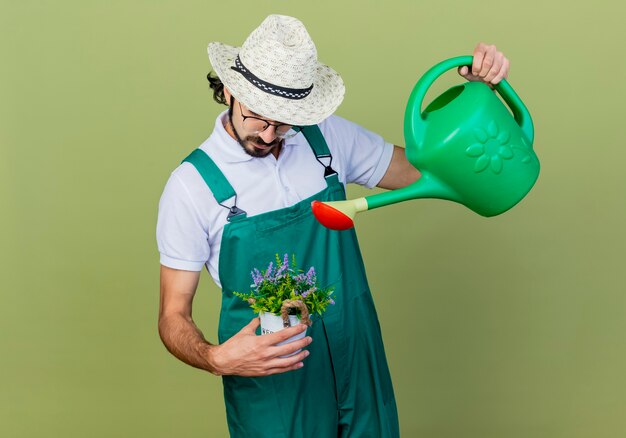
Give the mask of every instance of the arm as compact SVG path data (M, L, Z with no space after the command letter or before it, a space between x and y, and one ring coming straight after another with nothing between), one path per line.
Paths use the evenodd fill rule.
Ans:
M416 181L420 178L421 174L418 170L409 163L406 157L404 148L395 145L391 161L383 177L377 186L386 189L395 189L404 187Z
M288 358L280 358L308 345L313 340L309 337L278 347L276 344L306 329L302 324L268 335L256 336L256 330L259 324L259 319L255 318L237 334L221 345L211 345L205 338L192 319L192 304L199 280L200 272L187 271L172 269L161 265L161 292L158 327L160 336L167 349L180 360L194 367L208 371L216 375L262 376L294 370L303 367L302 361L309 355L306 350Z
M160 303L158 327L160 336L167 349L180 360L192 366L209 371L213 371L208 361L209 351L212 346L205 339L202 333L197 327L191 317L193 300L199 280L200 272L187 271L171 269L161 265L161 284Z

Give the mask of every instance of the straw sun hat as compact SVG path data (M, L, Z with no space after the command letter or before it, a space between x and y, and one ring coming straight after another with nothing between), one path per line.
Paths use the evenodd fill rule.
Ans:
M253 31L240 48L216 42L208 44L208 53L210 61L217 75L235 98L252 111L266 118L292 125L312 125L320 122L333 113L343 100L345 89L342 79L334 70L318 62L316 48L304 25L298 20L292 17L277 15L270 15Z

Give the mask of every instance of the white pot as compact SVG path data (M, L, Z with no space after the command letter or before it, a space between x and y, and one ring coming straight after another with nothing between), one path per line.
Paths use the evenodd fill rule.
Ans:
M259 314L260 318L261 332L262 335L269 334L280 331L284 329L284 323L282 317L278 315L261 311ZM275 345L279 346L304 338L306 335L306 329L305 331L291 337ZM291 327L300 323L300 319L295 315L289 315L289 321ZM282 358L291 356L299 353L301 349L298 350L288 355L280 356Z

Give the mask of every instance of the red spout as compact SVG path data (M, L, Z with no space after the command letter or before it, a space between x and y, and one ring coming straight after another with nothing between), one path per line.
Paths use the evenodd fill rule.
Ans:
M344 230L352 228L355 225L350 217L336 209L322 202L314 201L311 204L312 210L314 215L319 222L326 227L335 230Z

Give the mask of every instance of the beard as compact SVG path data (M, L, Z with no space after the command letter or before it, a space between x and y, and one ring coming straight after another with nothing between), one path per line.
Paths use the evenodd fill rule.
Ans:
M282 143L282 139L276 138L271 142L267 143L258 136L247 136L243 140L232 122L232 111L229 111L229 121L230 125L238 143L242 148L246 154L256 158L262 158L268 155L277 147ZM258 148L254 144L268 147L263 149Z

